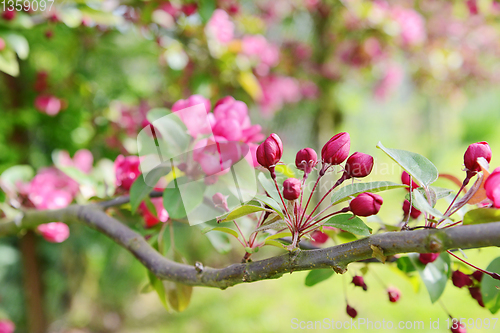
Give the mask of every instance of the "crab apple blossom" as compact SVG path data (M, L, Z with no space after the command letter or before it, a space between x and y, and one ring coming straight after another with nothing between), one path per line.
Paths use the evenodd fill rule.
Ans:
M440 255L440 253L420 253L419 256L419 260L422 264L426 265L435 261Z
M144 219L146 227L148 228L152 227L161 222L167 222L169 218L168 213L164 207L162 198L150 198L151 202L154 206L156 211L156 215L150 211L147 205L143 201L139 206L139 210Z
M426 38L425 21L423 17L416 11L412 9L397 6L391 9L391 16L398 24L400 29L400 33L401 41L404 46L411 46L419 44L423 42Z
M484 142L479 142L469 145L464 155L464 164L467 170L468 177L476 172L481 171L481 168L477 160L480 156L481 157L485 158L488 163L491 161L492 154L491 149L488 143L483 141Z
M274 170L275 166L280 160L282 156L283 152L283 146L281 140L277 134L273 133L262 143L258 147L256 153L258 163L270 171L272 177L275 178L276 176Z
M210 100L209 100L204 97L200 95L195 94L184 100L183 99L179 100L173 104L172 109L171 107L172 112L174 112L190 107L194 106L202 103L207 114L211 111L211 105Z
M352 283L356 286L360 287L365 291L367 291L367 286L362 276L357 275L355 276L354 276L351 283Z
M374 160L372 156L359 152L355 152L347 159L345 167L345 174L347 179L352 178L360 178L368 176L371 172L373 168L374 164Z
M223 209L227 212L229 211L227 200L227 196L224 196L222 193L218 192L212 196L212 201L216 207L219 207Z
M65 223L59 222L52 222L50 223L42 224L37 227L37 229L43 237L43 238L49 242L56 243L60 243L64 241L69 237L70 233L69 227Z
M350 317L355 318L356 318L357 314L357 312L354 308L349 305L347 305L346 308L346 312Z
M306 148L299 150L296 155L295 164L297 168L298 169L303 171L305 175L309 174L315 166L317 163L317 154L314 149L310 148Z
M15 19L16 15L17 14L15 10L11 10L7 9L2 14L2 18L7 21L11 21L11 20Z
M452 273L452 281L455 287L461 288L465 286L471 286L473 283L472 279L467 275L462 272L457 270Z
M311 243L315 245L320 245L325 243L329 238L329 236L325 233L318 230L315 230L311 235Z
M36 97L34 104L35 108L39 111L51 116L55 116L56 115L62 110L63 106L63 101L58 98L54 96L50 95L41 95Z
M323 147L321 153L322 161L324 165L339 165L347 159L349 153L350 147L350 135L346 132L341 132L332 137ZM324 173L324 168L320 171Z
M139 169L140 161L139 157L135 156L127 156L119 155L116 159L114 163L114 167L116 180L116 186L128 191L131 187L133 183L141 173Z
M293 178L287 178L283 183L283 195L285 199L290 200L295 200L299 198L301 191L301 182L299 179Z
M405 218L409 213L411 217L411 218L416 219L421 215L421 211L410 205L410 202L407 200L406 199L403 203L403 210ZM411 211L410 213L410 209L411 207Z
M352 213L358 216L369 216L374 215L378 213L383 202L382 197L376 194L365 192L360 194L350 202L350 209Z
M229 16L223 9L217 9L213 12L212 16L208 22L205 29L207 36L216 40L222 44L227 44L233 39L234 35L234 24L231 20Z
M500 208L500 167L498 167L489 175L484 184L484 188L486 192L486 196L493 202L493 206L497 208Z
M87 174L91 172L93 163L93 155L89 150L85 149L80 149L75 153L72 159L67 151L61 151L58 156L59 162L61 166L68 167L74 167Z
M9 320L5 319L0 319L0 333L14 333L15 330L15 326L13 322Z
M401 294L399 290L397 288L393 287L389 287L387 290L388 295L390 302L395 303L400 299Z
M410 186L410 178L411 180L411 190L418 188L419 186L406 171L403 171L401 177L401 182L406 185ZM410 191L410 187L409 187L405 189L408 191Z

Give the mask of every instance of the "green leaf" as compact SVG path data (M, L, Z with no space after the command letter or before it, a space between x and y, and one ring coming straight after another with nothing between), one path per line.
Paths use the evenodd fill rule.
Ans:
M152 272L148 270L148 276L150 283L153 288L157 293L161 302L167 311L171 311L169 305L166 300L166 295L164 286L161 280L156 277Z
M464 225L477 224L487 223L494 222L500 222L500 209L488 208L479 208L472 210L468 211L464 216L463 223Z
M175 283L170 281L164 281L163 283L166 290L168 301L170 305L175 311L180 312L184 311L187 307L189 305L192 293L192 286L187 285L179 283Z
M405 273L410 273L416 271L416 269L409 257L405 256L397 259L396 262L398 269Z
M418 190L416 190L412 192L412 205L419 210L427 213L432 215L438 218L448 219L451 220L449 217L445 217L440 211L434 208L430 205L422 191ZM431 191L430 188L429 191Z
M212 15L214 11L216 8L216 4L215 0L205 0L199 2L198 12L201 18L203 23L207 23Z
M443 252L435 261L426 265L420 262L418 253L412 253L408 255L411 262L417 270L428 291L432 303L435 303L440 297L444 291L448 280L451 274L451 262L448 253Z
M263 231L272 229L273 230L280 230L288 228L288 226L284 220L282 219L277 220L277 221L263 225L256 229L255 232Z
M500 281L493 278L486 274L484 274L482 279L481 284L480 290L483 297L483 301L487 309L494 315L500 308L500 291L498 288L500 285ZM500 257L497 257L489 264L486 270L491 272L500 273Z
M331 200L332 204L337 204L351 199L351 196L356 196L361 193L365 192L369 192L374 193L392 189L408 187L406 185L400 184L395 183L387 181L374 181L376 182L360 183L356 183L345 186L337 190L332 193Z
M279 204L273 199L263 195L257 194L255 197L255 199L267 205L273 210L283 219L284 219L284 215L282 210Z
M5 36L4 39L6 39L8 43L17 54L19 58L24 60L28 57L29 53L29 46L28 42L24 36L12 33Z
M322 226L328 226L335 227L354 234L364 236L369 236L373 230L369 227L358 217L348 213L349 214L339 214L332 217L325 222Z
M430 189L432 189L436 195L436 200L438 200L447 197L455 191L445 188L437 187L433 186L430 186Z
M28 165L16 165L5 170L0 176L2 181L9 189L13 191L17 188L16 183L19 182L27 182L32 179L35 173L33 168Z
M168 213L171 218L178 219L184 218L187 215L185 210L180 192L178 188L165 188L163 195L163 204Z
M171 114L171 111L166 108L155 108L150 110L149 110L146 116L147 120L151 123L152 123L156 120L168 115Z
M235 230L225 227L207 227L203 229L200 231L204 234L211 231L218 231L226 233L231 235L235 237L236 238L238 238L238 234Z
M383 151L393 160L398 164L409 174L413 177L416 182L422 186L427 187L435 181L437 180L439 174L437 169L432 162L425 157L419 154L403 150L395 149L390 149L383 146L380 141L376 146Z
M277 202L281 202L280 196L277 190L276 189L275 185L272 180L268 179L262 172L258 174L258 179L260 183L264 189L269 195L272 198Z
M285 245L284 245L278 241L274 240L267 240L263 243L266 245L269 245L277 247L281 249L286 249Z
M286 237L290 237L292 236L291 232L290 232L286 231L288 232L283 232L277 233L273 235L268 236L266 239L267 240L272 240L281 238Z
M144 182L144 178L142 174L137 177L137 178L132 185L130 189L130 202L132 209L132 213L136 213L135 212L144 198L148 196L149 194L153 189L154 188L149 186Z
M19 75L19 65L17 59L16 54L13 50L7 49L6 49L1 52L0 53L0 71L1 71L15 77Z
M232 248L229 238L226 233L206 233L205 235L208 239L217 252L224 254L228 253Z
M260 206L250 205L244 205L236 208L228 214L226 215L224 219L219 221L220 223L225 222L229 222L241 217L257 212L266 210L266 208Z
M334 271L331 269L318 269L314 270L311 270L306 277L305 281L305 285L309 287L326 280L332 276L333 274L334 276Z

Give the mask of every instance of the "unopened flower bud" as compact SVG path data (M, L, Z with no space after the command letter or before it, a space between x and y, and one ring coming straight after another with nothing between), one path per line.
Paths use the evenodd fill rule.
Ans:
M452 333L467 333L465 325L466 324L462 322L455 318L453 318L451 322L450 329Z
M467 174L468 178L472 177L475 172L481 171L481 168L477 161L478 158L481 157L485 158L488 163L491 161L492 154L491 149L487 142L479 142L471 144L467 149L464 155L464 164L467 170Z
M280 161L283 152L283 148L281 140L277 134L273 133L262 143L258 147L256 153L258 163L269 170L273 179L276 177L274 170L275 166Z
M469 290L471 297L475 299L481 307L485 307L483 300L483 298L479 287L470 287Z
M484 273L478 270L475 271L470 275L479 282L481 282L482 278L484 274Z
M323 164L334 165L338 165L347 159L349 153L350 147L350 135L346 132L341 132L332 137L323 147L321 152L322 160ZM325 174L323 168L321 171Z
M212 196L212 200L215 206L224 209L227 213L229 210L227 202L227 197L222 194L223 193L217 192Z
M410 175L405 171L403 171L401 176L401 180L403 184L410 186ZM416 182L411 179L411 190L418 188L419 186ZM410 192L410 188L406 188L408 192L409 190Z
M467 275L457 270L452 273L452 281L455 286L459 288L461 288L465 286L471 286L473 283L472 279Z
M350 209L353 214L359 216L369 216L374 215L378 213L383 202L382 197L376 194L365 192L359 195L351 201L350 205Z
M352 178L358 178L365 177L370 174L372 170L374 165L374 161L373 157L367 154L362 153L358 152L355 152L348 158L345 167L345 172L347 179Z
M415 208L416 207L411 207L411 213L410 210L410 202L407 200L405 200L403 204L403 210L405 218L409 213L411 217L411 218L416 219L421 215L421 211Z
M390 302L394 303L398 301L399 300L401 295L399 290L397 288L393 287L389 287L387 290L388 295Z
M500 208L500 167L498 167L489 175L484 184L484 188L486 192L486 196L493 202L494 207L499 208Z
M362 276L356 275L355 277L354 275L352 282L355 286L362 287L363 290L366 291L367 291L367 286Z
M309 174L317 163L317 153L311 148L305 148L298 151L296 157L295 161L296 167L300 170L304 171L305 174Z
M348 305L347 304L346 311L346 312L350 317L355 318L356 318L357 314L357 311L352 307Z
M301 190L301 183L299 179L293 178L287 178L283 183L283 195L285 199L290 200L295 200L299 198Z
M320 245L325 243L329 238L329 236L325 233L322 232L318 230L315 230L311 235L311 243L313 243L315 245Z
M435 261L440 255L440 253L420 253L419 255L419 259L422 264L426 265Z

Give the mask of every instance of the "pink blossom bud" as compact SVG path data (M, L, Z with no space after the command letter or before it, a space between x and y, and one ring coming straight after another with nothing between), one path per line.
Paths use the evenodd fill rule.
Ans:
M54 116L56 115L62 110L63 106L62 100L54 96L50 95L41 95L36 97L34 104L35 108L39 111L48 114L46 115Z
M406 217L410 213L411 218L416 219L421 215L421 211L415 208L416 207L411 207L411 213L410 210L410 202L407 200L405 200L403 204L403 208L404 216Z
M0 322L0 333L13 333L15 330L15 326L13 322L9 320L5 319L1 319Z
M457 270L452 273L452 281L455 286L459 288L461 288L465 286L471 286L473 283L472 279L467 275Z
M435 261L440 255L440 253L420 253L419 255L419 259L422 264L426 265Z
M37 227L37 229L46 241L54 243L60 243L64 241L68 238L70 233L69 228L65 223L59 222L52 222L50 223L42 224Z
M256 153L257 160L259 164L266 168L271 172L271 175L274 179L276 176L274 171L275 165L280 161L283 152L283 148L281 140L277 134L272 133L262 144L258 146Z
M352 213L358 216L370 216L378 213L383 202L382 197L376 194L365 192L359 195L351 201L350 205L350 209Z
M491 161L492 154L491 149L487 142L479 142L471 144L467 149L464 155L464 163L469 175L470 172L473 176L473 173L481 171L481 168L477 161L478 157L482 157L486 159L488 163Z
M197 4L195 3L190 3L186 4L183 4L181 8L182 12L187 16L189 16L193 14L197 11Z
M347 177L346 179L352 178L356 177L357 178L365 177L370 174L372 170L374 165L374 161L373 157L367 154L356 152L350 156L347 160L345 167L345 173Z
M479 287L470 287L469 290L471 297L475 299L481 307L485 307L483 300L483 298Z
M337 165L341 163L347 159L349 153L350 145L350 135L346 132L341 132L332 137L323 147L321 153L323 163L333 165Z
M405 171L403 171L401 176L401 180L403 184L410 186L410 175ZM411 188L412 190L418 188L419 186L412 178L411 183ZM407 191L410 191L410 188L406 188Z
M397 302L400 298L400 292L397 288L393 287L389 287L387 290L388 295L390 302L394 303Z
M145 224L146 228L150 228L161 222L167 222L169 218L169 215L163 205L163 198L151 198L151 203L155 206L156 215L152 212L149 209L145 202L140 202L139 209L140 213L144 219Z
M9 21L13 20L16 16L16 11L6 9L2 14L2 18L8 21Z
M287 178L283 183L283 195L285 199L290 200L295 200L299 198L301 190L301 182L299 179L293 178Z
M5 39L0 38L0 51L1 51L5 48L6 44L4 40Z
M479 282L481 282L482 278L484 274L484 273L478 270L474 271L471 275L473 278Z
M304 171L305 174L309 174L317 163L317 153L311 148L305 148L298 151L296 156L295 163L296 167L300 170Z
M367 286L362 276L355 275L357 276L354 276L352 282L355 286L362 287L363 290L366 291L367 291Z
M452 333L464 333L468 332L466 330L465 324L464 322L460 322L458 319L454 318L453 318L450 325L450 329Z
M493 202L493 204L496 208L500 208L500 167L498 167L492 172L486 180L484 184L484 188L486 192L486 196Z
M231 96L225 96L217 101L214 106L214 111L219 105L227 103L231 103L235 102L235 99Z
M229 210L227 202L227 197L222 194L223 193L217 192L212 196L212 200L215 206L223 208L227 213Z
M357 314L357 311L352 307L348 305L346 307L346 312L350 317L355 318L356 318Z
M131 156L125 157L123 155L119 155L116 159L114 163L115 172L116 178L116 186L121 187L128 191L131 187L133 183L136 179L141 173L139 169L140 162L139 157L135 156Z
M311 235L312 240L310 241L315 245L320 245L325 243L329 238L329 236L325 233L322 232L318 230L315 230Z

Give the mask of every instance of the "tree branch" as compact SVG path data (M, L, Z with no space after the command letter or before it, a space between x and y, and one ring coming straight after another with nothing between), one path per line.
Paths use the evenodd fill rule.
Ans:
M201 268L172 261L162 256L140 235L104 212L101 206L95 204L86 206L74 205L59 210L45 211L28 210L17 222L12 221L0 223L0 236L13 234L27 228L33 228L40 224L56 221L62 221L68 223L80 222L104 234L129 251L147 268L160 278L189 285L226 288L240 283L279 278L284 274L296 271L326 268L332 268L338 273L344 273L349 263L373 258L373 248L376 247L382 250L385 256L413 252L442 252L450 249L463 248L475 248L493 246L500 246L500 222L462 226L444 229L392 232L375 235L359 240L323 249L305 251L299 250L259 261L232 265L219 269L207 267Z

